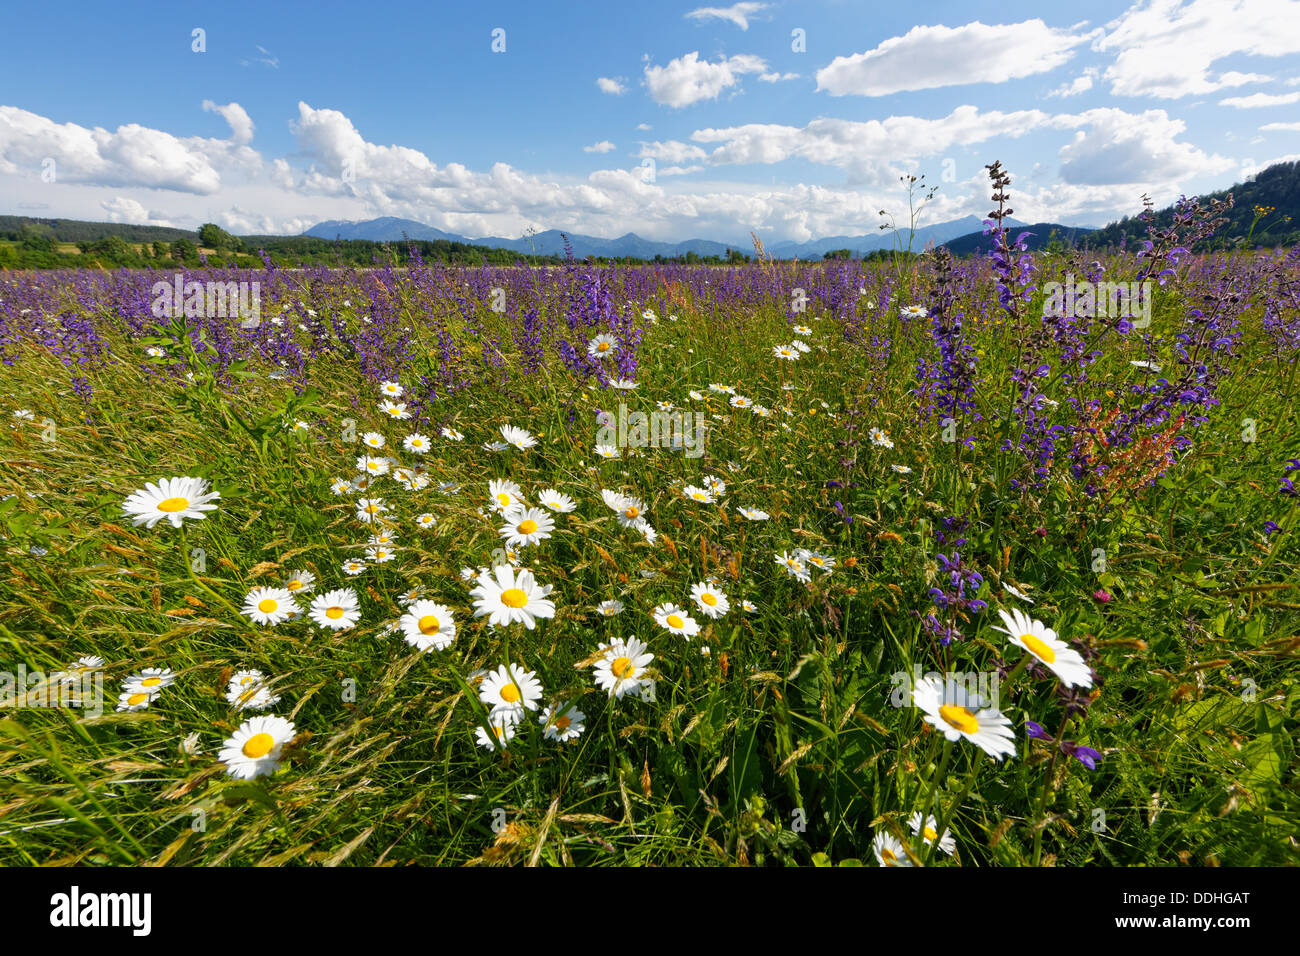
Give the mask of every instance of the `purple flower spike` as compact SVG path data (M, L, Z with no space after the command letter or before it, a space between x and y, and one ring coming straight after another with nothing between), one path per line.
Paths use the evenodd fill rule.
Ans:
M1047 733L1041 725L1033 721L1026 720L1025 723L1026 732L1031 738L1043 740L1052 740L1051 735Z

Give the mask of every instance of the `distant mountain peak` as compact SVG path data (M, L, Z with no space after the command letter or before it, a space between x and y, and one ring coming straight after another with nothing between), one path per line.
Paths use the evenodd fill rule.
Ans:
M564 237L568 238L577 259L594 256L651 259L656 256L675 257L691 252L703 256L712 255L725 256L729 250L750 251L750 242L726 242L697 238L674 242L647 239L631 231L612 239L583 235L565 230L550 229L515 238L491 236L473 239L443 231L416 221L394 217L381 217L360 222L333 220L322 222L310 228L304 235L331 240L337 238L389 242L399 241L404 237L415 240L442 240L486 247L502 248L525 254L564 255ZM766 246L769 253L779 258L820 259L828 251L848 249L856 255L895 247L896 236L900 245L907 246L908 231L877 230L863 235L826 237L803 242L783 241ZM919 227L911 235L912 248L918 252L931 240L939 244L982 228L983 220L972 214L955 220ZM1008 224L1017 228L1025 224L1008 218Z

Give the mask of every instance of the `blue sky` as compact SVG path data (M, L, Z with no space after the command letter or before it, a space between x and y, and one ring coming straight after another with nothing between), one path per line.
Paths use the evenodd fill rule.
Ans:
M997 158L1012 171L1016 217L1095 225L1138 210L1143 192L1161 201L1232 184L1264 164L1300 153L1300 0L1152 0L1092 3L1085 21L1074 9L1027 3L864 4L834 0L733 4L497 3L479 6L420 3L350 4L163 3L31 5L0 34L0 213L194 226L212 220L236 232L296 233L321 220L403 216L468 236L519 235L529 226L608 236L634 231L651 238L744 240L752 229L768 241L875 232L881 208L906 215L898 176L921 172L940 188L922 222L988 212L983 166ZM203 29L204 51L193 51L195 28Z

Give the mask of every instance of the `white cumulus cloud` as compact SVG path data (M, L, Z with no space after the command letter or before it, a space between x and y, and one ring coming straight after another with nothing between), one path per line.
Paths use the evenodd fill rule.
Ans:
M738 85L743 74L768 73L765 61L757 56L745 54L735 55L712 63L700 60L698 50L670 61L666 66L646 66L644 73L646 86L655 102L678 109L703 100L715 99L723 90Z
M833 95L883 96L899 92L977 83L998 83L1049 71L1066 63L1074 54L1074 48L1087 40L1087 35L1047 26L1040 18L1013 24L989 25L976 21L954 28L943 26L916 26L905 35L888 38L870 51L835 58L817 73L818 88Z

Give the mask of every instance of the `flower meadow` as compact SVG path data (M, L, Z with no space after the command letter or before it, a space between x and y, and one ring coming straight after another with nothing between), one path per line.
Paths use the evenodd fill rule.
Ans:
M1134 250L1033 252L991 217L992 255L956 260L942 250L870 263L757 261L743 266L396 268L0 273L1 475L0 665L9 677L0 715L0 861L10 864L1189 866L1295 864L1300 803L1295 781L1300 615L1297 489L1300 472L1300 252L1276 249L1196 256L1219 211L1187 200L1169 228ZM260 321L152 310L154 283L259 282ZM1148 283L1150 319L1045 308L1047 283ZM51 686L83 689L72 705L42 705ZM694 424L647 437L652 412Z

